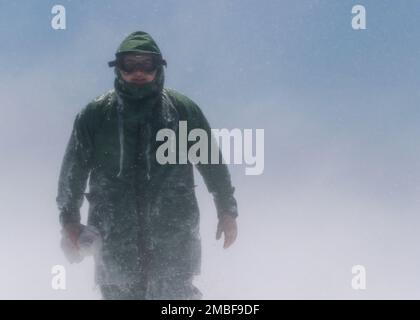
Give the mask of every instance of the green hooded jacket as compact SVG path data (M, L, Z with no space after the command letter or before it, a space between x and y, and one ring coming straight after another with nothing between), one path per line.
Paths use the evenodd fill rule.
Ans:
M187 121L188 131L197 128L204 129L211 136L210 126L197 104L184 95L174 90L164 88L164 66L159 66L155 80L140 87L134 86L122 80L117 69L114 89L100 96L86 106L76 117L72 133L66 149L59 178L57 201L62 225L69 222L81 222L80 209L85 195L89 203L88 224L98 228L102 238L102 248L100 254L95 257L96 279L99 284L122 284L137 281L146 271L150 282L148 297L161 298L166 296L158 289L160 281L155 280L182 275L192 275L200 273L201 247L199 229L199 210L196 198L192 163L160 165L156 160L156 149L163 143L156 141L156 133L161 129L171 129L179 135L179 121ZM203 177L208 190L213 194L218 215L237 215L237 206L229 173L225 164L195 164ZM126 52L150 52L161 55L160 51L154 40L145 32L135 32L128 36L117 50L117 56ZM85 192L89 182L89 191Z

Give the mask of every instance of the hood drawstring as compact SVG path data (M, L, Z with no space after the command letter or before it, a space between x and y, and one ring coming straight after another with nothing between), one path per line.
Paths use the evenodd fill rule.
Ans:
M120 149L119 170L118 174L117 175L118 178L122 178L123 174L124 162L124 126L123 113L124 105L121 98L117 92L116 93L117 100L118 104L117 103L118 124L119 144Z
M150 159L150 149L151 145L150 141L151 137L151 126L149 122L147 123L146 124L146 133L145 137L146 143L145 153L146 163L146 177L149 182L150 179L151 162Z

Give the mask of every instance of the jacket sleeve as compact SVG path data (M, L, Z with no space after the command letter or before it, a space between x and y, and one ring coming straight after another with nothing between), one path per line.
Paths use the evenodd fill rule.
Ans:
M86 114L85 109L76 116L70 139L69 139L61 166L58 185L58 193L56 199L60 214L59 218L61 225L71 222L81 223L80 211L83 201L83 197L86 187L87 181L90 171L92 152L92 134L87 123Z
M209 124L206 118L198 106L195 104L195 123L194 127L202 129L207 133L208 140L208 150L207 155L208 159L207 164L197 163L196 167L202 176L204 180L208 190L213 196L219 219L223 215L230 215L234 217L238 216L237 202L234 196L235 188L232 186L230 174L226 164L222 162L222 155L218 145L212 132ZM219 163L211 163L211 151L212 147L218 152Z

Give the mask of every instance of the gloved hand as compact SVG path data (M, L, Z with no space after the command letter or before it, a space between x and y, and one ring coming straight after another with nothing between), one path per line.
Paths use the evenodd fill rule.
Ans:
M79 237L85 227L85 226L79 223L66 223L61 231L62 236L61 243L61 247L66 257L70 263L80 263L83 259L83 255L81 254L78 242Z

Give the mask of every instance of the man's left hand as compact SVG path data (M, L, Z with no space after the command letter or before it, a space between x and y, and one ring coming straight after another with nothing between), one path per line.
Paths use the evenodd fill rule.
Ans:
M219 219L216 235L216 240L220 239L222 235L223 232L224 234L224 243L223 248L226 249L232 245L236 239L237 237L238 230L236 220L236 218L230 215L222 215Z

